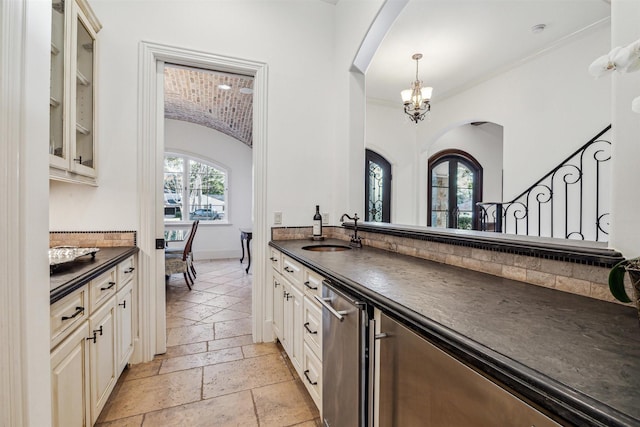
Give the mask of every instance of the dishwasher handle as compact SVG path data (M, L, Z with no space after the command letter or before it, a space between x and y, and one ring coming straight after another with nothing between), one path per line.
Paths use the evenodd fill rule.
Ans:
M344 311L337 311L327 302L331 300L331 298L321 298L314 294L314 298L325 308L334 316L340 321L342 322L344 319L344 317L347 313Z

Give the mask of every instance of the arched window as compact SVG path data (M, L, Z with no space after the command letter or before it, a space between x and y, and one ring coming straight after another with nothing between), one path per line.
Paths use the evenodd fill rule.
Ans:
M181 154L165 153L164 166L164 214L165 222L174 222L199 220L203 222L227 223L229 213L227 207L228 195L228 175L226 170L207 161Z
M428 174L430 181L428 193L428 226L479 230L479 218L477 212L476 205L482 198L482 167L475 158L463 151L451 149L439 152L428 159Z
M390 222L391 190L391 164L383 157L372 150L366 149L365 158L365 221L378 222Z

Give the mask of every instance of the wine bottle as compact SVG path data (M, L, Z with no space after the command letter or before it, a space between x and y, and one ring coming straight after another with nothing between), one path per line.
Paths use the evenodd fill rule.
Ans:
M315 214L313 218L313 237L318 237L322 236L322 217L319 210L319 205L316 205L316 210Z

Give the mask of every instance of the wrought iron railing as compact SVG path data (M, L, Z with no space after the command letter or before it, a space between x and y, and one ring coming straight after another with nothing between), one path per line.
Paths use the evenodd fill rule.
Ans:
M509 202L481 202L477 204L481 230L534 236L597 241L606 241L609 233L609 186L611 150L611 143L608 137L611 124L529 188Z

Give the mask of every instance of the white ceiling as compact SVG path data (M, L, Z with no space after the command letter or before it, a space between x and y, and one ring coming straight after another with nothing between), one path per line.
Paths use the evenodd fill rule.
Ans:
M433 102L442 99L507 69L569 38L584 29L607 21L610 13L610 4L605 0L410 0L391 27L375 54L366 72L367 98L401 104L400 91L409 88L410 82L415 79L415 61L410 58L415 53L421 53L425 56L420 61L419 77L425 85L434 87ZM537 24L546 24L545 30L537 34L532 34L531 27Z

